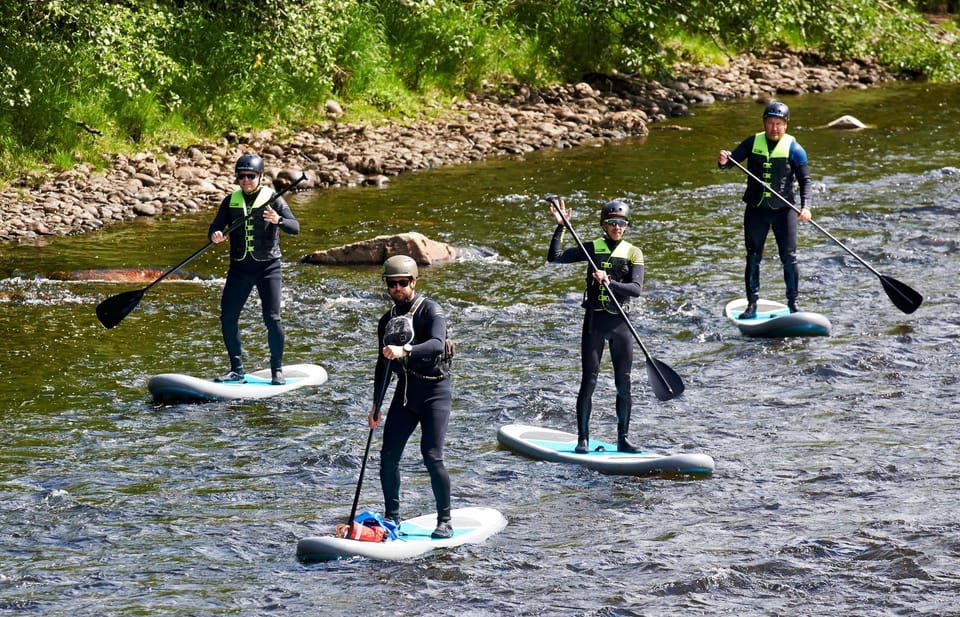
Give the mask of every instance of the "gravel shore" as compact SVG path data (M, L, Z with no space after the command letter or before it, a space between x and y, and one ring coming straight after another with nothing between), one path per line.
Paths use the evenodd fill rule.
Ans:
M537 89L515 84L510 95L477 95L456 103L436 120L353 124L337 102L327 102L330 122L280 137L269 131L225 135L215 143L144 151L133 156L114 156L106 170L94 171L84 164L38 183L18 182L0 193L10 206L0 223L0 242L35 242L45 236L78 234L141 216L157 217L214 208L226 194L234 190L233 165L240 154L253 151L265 157L267 179L279 190L304 174L303 189L361 185L388 186L391 176L427 168L471 162L498 155L521 155L544 148L570 148L586 143L647 134L652 126L666 126L670 118L686 115L691 107L742 97L759 100L846 88L864 88L896 77L871 61L854 60L832 64L796 54L775 52L761 57L741 55L722 67L677 66L677 79L666 83L617 75L587 75L581 83Z

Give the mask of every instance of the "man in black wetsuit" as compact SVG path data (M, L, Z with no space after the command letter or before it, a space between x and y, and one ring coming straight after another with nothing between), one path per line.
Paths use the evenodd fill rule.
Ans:
M605 342L609 344L616 388L617 439L618 452L639 452L628 440L632 404L631 385L631 374L633 359L633 338L629 326L609 297L602 281L607 282L621 305L625 309L628 299L641 295L644 272L643 255L639 248L622 239L629 222L629 206L624 202L616 200L603 205L599 223L605 235L584 245L590 257L600 270L595 271L588 266L583 304L585 311L581 340L582 376L576 405L578 437L576 452L585 454L589 449L589 422L592 409L592 396L596 387L600 363ZM564 250L562 246L565 228L560 214L552 204L551 211L557 224L547 255L547 262L571 263L585 261L587 257L579 246ZM565 207L561 199L558 206ZM567 210L568 221L571 212Z
M380 454L380 478L385 504L385 517L398 524L400 519L400 477L399 464L406 443L419 424L421 431L420 450L424 464L429 474L437 508L437 525L432 535L435 539L452 537L450 479L443 460L443 448L452 406L452 394L449 365L444 356L447 330L446 318L440 306L416 291L418 268L416 261L409 256L398 255L387 258L382 269L382 276L394 306L379 319L377 334L379 352L374 375L374 397L384 392L393 372L398 380L384 426L383 443ZM371 430L380 424L376 401L367 418Z
M764 131L747 137L731 152L721 150L718 156L718 165L722 170L734 167L733 161L747 160L747 169L791 203L795 202L794 177L798 183L801 207L799 215L788 204L765 189L759 181L749 177L742 199L746 205L743 222L746 253L745 286L748 304L740 319L755 319L760 285L760 265L768 232L772 228L778 248L786 290L787 304L791 313L799 311L797 306L799 271L796 254L797 234L797 220L805 222L811 220L810 203L811 185L806 152L793 137L786 133L790 110L782 102L772 101L766 107L763 114Z
M221 299L221 331L230 362L230 369L215 379L221 382L246 382L239 325L240 314L254 286L257 290L261 301L263 318L268 334L272 383L279 386L285 383L282 370L285 335L281 320L281 289L282 285L279 234L281 230L289 234L299 234L299 223L282 196L267 204L275 192L269 187L260 186L264 166L262 158L255 154L245 154L238 158L235 167L236 178L241 189L224 198L208 231L208 238L217 245L228 238L222 232L238 219L247 219L230 233L230 263Z

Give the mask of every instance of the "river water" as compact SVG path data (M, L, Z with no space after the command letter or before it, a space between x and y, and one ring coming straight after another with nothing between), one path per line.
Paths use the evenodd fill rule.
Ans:
M960 180L960 92L956 85L892 84L880 88L790 98L792 132L808 151L816 184L815 220L879 271L918 289L926 298L918 312L905 316L887 299L877 277L810 225L800 228L801 307L826 314L834 325L831 337L779 340L746 339L720 315L726 302L742 295L741 172L715 170L716 153L761 128L759 104L742 101L717 103L639 139L419 172L396 178L389 189L357 188L298 195L290 199L304 231L284 238L287 362L321 363L331 375L328 384L306 393L258 402L155 407L145 391L149 375L166 371L212 376L226 368L217 323L225 256L218 246L187 267L212 280L162 283L114 330L100 327L93 310L104 297L143 285L50 280L51 272L87 268L170 267L204 244L210 212L172 220L135 222L78 237L0 248L0 317L5 341L0 352L0 613L15 615L664 615L960 615L960 519L958 300ZM506 530L486 542L395 564L357 560L304 566L293 557L299 537L329 533L348 516L365 444L377 318L388 305L375 268L327 268L297 263L308 252L379 235L414 230L475 252L475 258L422 270L420 288L447 308L459 352L455 365L455 401L446 457L454 488L454 506L495 506L510 520ZM645 250L646 294L631 316L650 353L682 375L687 392L671 402L655 400L637 352L633 440L653 451L703 451L717 460L711 479L617 477L526 459L496 446L496 427L516 421L573 430L583 268L544 263L553 224L541 197L549 192L566 196L581 237L594 238L598 206L615 196L630 200L634 214L627 238ZM429 484L413 441L404 459L404 516L433 511ZM606 361L595 399L593 434L615 438L612 374ZM243 317L248 369L266 362L266 342L254 295ZM783 287L771 237L762 273L763 296L782 301ZM360 508L381 509L375 445L363 489ZM855 133L819 127L846 113L873 126Z

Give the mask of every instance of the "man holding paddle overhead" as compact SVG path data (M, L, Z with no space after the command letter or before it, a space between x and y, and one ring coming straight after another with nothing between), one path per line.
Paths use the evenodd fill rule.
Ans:
M379 407L392 373L397 374L398 380L385 422L380 464L380 477L385 503L385 517L398 524L400 519L400 460L407 441L419 424L421 431L420 450L424 464L429 474L437 508L437 525L431 537L441 539L452 537L450 479L443 460L443 448L452 406L452 396L446 318L440 306L415 291L419 267L414 259L405 255L394 255L384 262L381 275L394 306L382 315L378 323L377 339L380 352L374 373L374 393L382 393L379 400L375 398L368 417L368 426L372 429L380 424Z
M633 359L633 330L622 308L630 298L641 296L644 273L643 251L622 239L629 224L629 206L621 200L607 202L600 212L600 226L604 235L596 240L563 250L562 244L570 213L557 210L565 207L562 200L551 201L551 211L557 224L547 254L547 262L570 263L588 261L587 284L582 305L586 309L581 337L582 375L576 406L577 416L578 442L575 448L576 453L587 453L589 449L589 422L592 410L592 397L596 387L604 345L609 344L616 389L617 451L634 453L641 451L629 442L628 435L632 407L631 374Z
M763 113L764 131L746 138L732 152L721 150L718 157L718 166L724 170L738 165L738 161L747 160L747 168L751 173L742 199L746 205L743 220L744 238L746 250L745 283L748 306L739 319L755 319L760 285L760 265L768 232L772 227L778 248L786 290L787 304L791 313L797 312L799 271L796 254L797 220L805 222L812 219L809 206L811 187L807 156L804 150L792 136L786 133L789 116L789 107L778 101L770 101ZM799 184L800 209L798 214L792 206L795 201L794 180Z
M240 189L224 198L208 231L209 240L217 245L230 237L230 263L221 299L221 329L231 368L215 380L222 382L245 382L245 371L242 358L242 347L239 326L239 316L252 290L255 286L261 301L263 319L267 329L272 381L273 385L284 385L282 369L285 335L281 320L281 291L282 285L279 234L281 230L289 234L299 234L299 223L282 197L276 197L273 189L261 185L264 164L262 158L255 154L245 154L238 158L234 169ZM229 237L224 234L224 229L229 229Z

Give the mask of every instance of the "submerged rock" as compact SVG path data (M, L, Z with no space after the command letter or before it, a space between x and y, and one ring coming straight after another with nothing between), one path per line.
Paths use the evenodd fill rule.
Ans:
M157 279L164 274L165 270L149 268L118 268L116 269L92 269L51 272L47 278L54 280L126 282L150 283ZM164 280L197 280L203 278L193 273L180 271L167 276Z
M827 128L843 130L850 130L867 128L867 125L862 122L857 118L850 115L844 115L826 124Z

